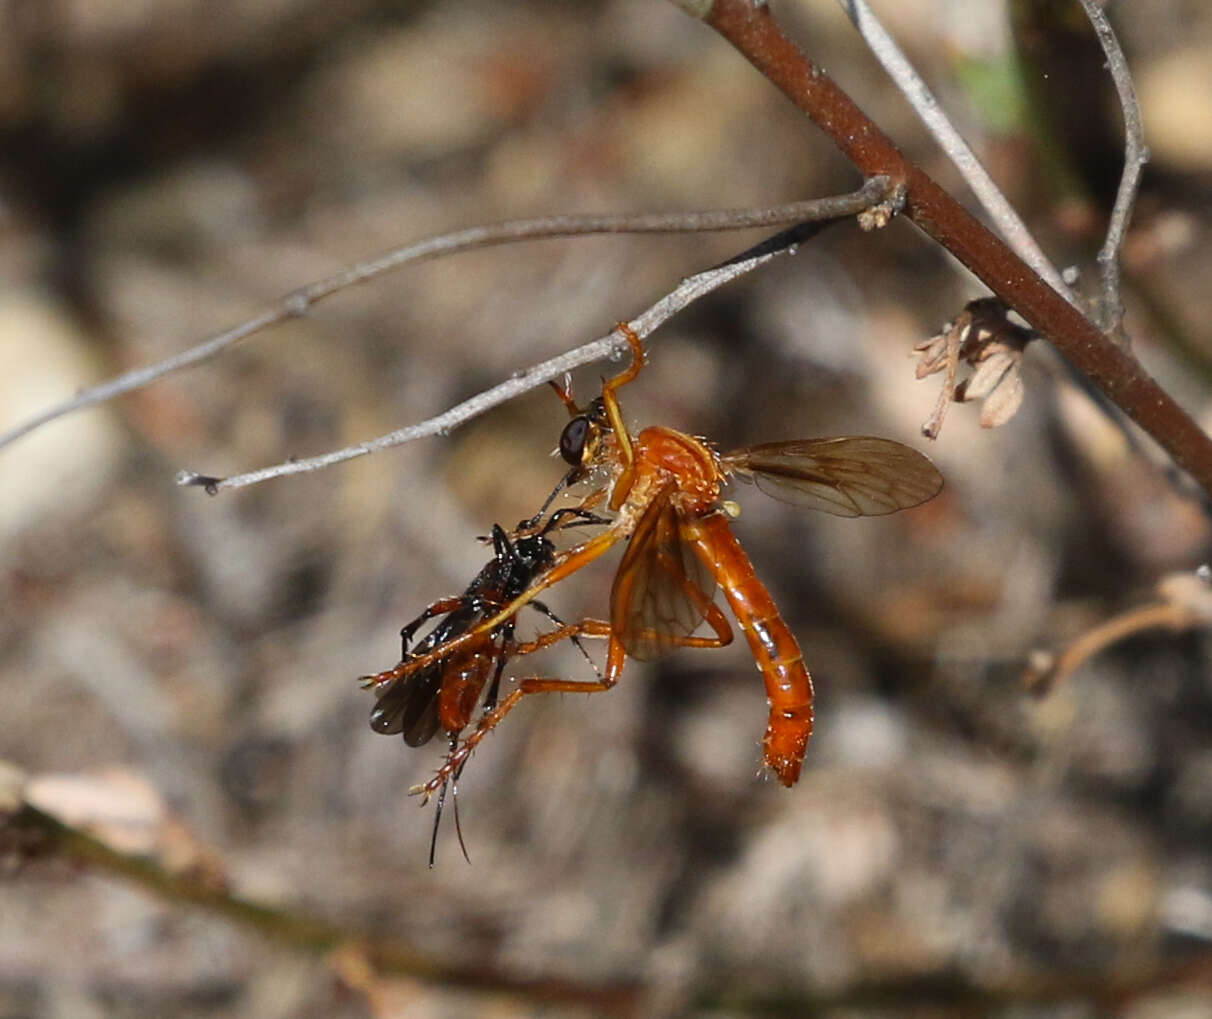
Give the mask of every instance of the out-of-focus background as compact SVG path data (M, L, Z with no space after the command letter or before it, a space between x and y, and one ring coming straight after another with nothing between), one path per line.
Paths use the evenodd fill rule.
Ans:
M865 235L845 225L683 314L654 336L649 369L624 394L627 413L734 445L800 436L872 432L927 448L948 480L939 499L889 519L846 521L801 513L743 489L738 532L802 644L818 686L817 727L801 782L789 791L759 775L766 699L743 645L628 666L622 684L603 696L531 698L481 746L460 782L460 817L472 864L461 860L448 807L434 871L426 867L432 815L405 794L442 756L371 732L357 676L395 664L399 627L433 599L460 591L489 555L476 536L530 514L561 472L550 456L565 412L544 389L451 434L322 472L211 497L173 486L179 468L220 475L321 452L422 419L534 362L593 338L761 234L544 241L462 255L382 278L148 390L57 422L0 452L0 759L25 771L49 810L156 819L132 844L173 867L172 845L248 899L391 937L449 965L536 980L536 994L483 994L367 972L54 858L29 860L0 878L0 1016L590 1015L574 989L638 985L640 1014L1127 1016L1211 1015L1212 865L1212 652L1207 631L1147 631L1102 653L1040 700L1020 683L1027 657L1151 599L1158 579L1206 561L1209 520L1072 385L1042 344L1026 352L1024 408L1005 428L981 430L975 406L954 405L936 444L919 437L940 381L915 381L911 350L983 290L910 226ZM20 0L0 5L0 419L9 426L91 382L172 354L340 266L403 242L481 222L546 213L739 207L850 190L857 178L807 122L719 38L660 0L405 3L303 0ZM1095 293L1094 256L1119 167L1118 114L1077 4L885 3L893 29L1054 257ZM1212 421L1208 201L1212 170L1212 10L1197 2L1111 5L1140 88L1153 159L1124 257L1129 330L1147 368L1202 422ZM778 12L819 62L932 174L956 182L833 3L782 3ZM604 613L614 557L550 592L550 606L565 617ZM591 678L583 659L559 650L510 670ZM540 993L556 981L575 992L559 1004ZM576 379L589 395L606 366Z

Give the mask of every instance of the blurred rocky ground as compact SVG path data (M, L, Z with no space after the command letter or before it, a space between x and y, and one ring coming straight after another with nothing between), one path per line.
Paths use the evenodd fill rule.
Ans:
M547 390L533 393L444 438L211 498L172 482L181 467L221 475L322 452L422 419L524 367L600 335L694 273L760 238L751 235L550 240L440 259L346 292L221 357L0 449L0 758L38 777L119 774L144 785L210 851L240 896L409 940L423 954L531 978L644 985L640 1014L893 1016L1212 1015L1212 734L1212 648L1207 631L1143 633L1097 656L1042 700L1020 683L1025 660L1148 598L1158 578L1208 560L1209 519L1073 385L1042 343L1027 350L1023 410L1002 429L982 431L974 407L955 405L930 453L947 477L945 493L923 508L881 520L821 520L741 490L738 532L802 643L818 689L817 727L802 781L790 791L758 776L765 698L744 649L682 652L654 667L635 663L605 696L533 698L480 747L460 784L460 818L472 863L461 860L448 812L434 871L426 868L432 817L405 794L441 757L371 733L356 677L396 662L399 627L435 598L460 591L489 554L475 537L531 514L561 472L550 456L565 413ZM422 2L9 0L0 14L0 429L104 377L165 357L250 315L290 289L402 242L478 223L545 213L742 207L850 190L854 174L781 97L718 39L665 2ZM649 368L624 394L628 413L733 445L799 436L870 432L928 448L918 429L934 407L939 377L914 382L912 351L982 289L906 223L869 236L843 226L678 317L654 337ZM12 870L0 882L0 1016L579 1015L595 1009L370 977L360 989L311 957L199 911L51 859ZM1212 173L1212 10L1169 0L1111 6L1137 74L1154 158L1126 253L1128 324L1141 360L1199 420L1212 423L1209 190ZM895 31L1061 266L1078 265L1091 295L1105 207L1081 186L1091 151L1033 137L1031 112L1013 116L1007 14L1000 5L915 2L888 13ZM933 174L956 181L833 4L798 2L779 11L807 48ZM604 614L613 560L550 593L560 615ZM516 673L592 675L576 653L553 652ZM1098 90L1085 98L1089 118L1116 123ZM592 394L603 367L576 379Z

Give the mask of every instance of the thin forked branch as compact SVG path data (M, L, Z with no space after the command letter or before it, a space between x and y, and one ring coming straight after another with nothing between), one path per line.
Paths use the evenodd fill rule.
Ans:
M1059 650L1038 649L1032 654L1022 681L1033 693L1043 696L1081 667L1091 658L1113 644L1148 630L1165 629L1175 633L1212 627L1212 590L1208 568L1204 566L1193 573L1177 573L1166 576L1156 585L1156 596L1146 604L1135 607L1101 622L1075 638Z
M167 359L128 372L83 390L0 435L0 449L52 420L146 387L170 374L215 357L234 344L282 322L306 315L316 303L352 286L368 282L404 266L475 249L527 240L595 234L623 234L712 232L778 226L853 213L850 195L752 209L625 215L562 215L510 221L469 228L407 244L291 291L262 312Z
M1038 244L1028 228L951 121L919 74L864 0L837 0L862 38L964 179L1011 248L1070 303L1076 303L1076 297Z
M1127 226L1131 216L1143 169L1148 160L1148 152L1144 142L1140 109L1130 71L1117 38L1100 4L1093 0L1079 0L1098 37L1107 59L1107 65L1120 100L1125 132L1125 163L1103 246L1098 255L1102 282L1101 323L1105 331L1119 342L1127 343L1123 328L1123 307L1119 291L1120 272L1119 256Z
M346 448L305 459L297 459L222 479L186 470L178 473L177 484L204 487L211 495L222 489L240 487L279 477L313 471L428 436L445 434L492 408L559 377L577 367L620 354L628 348L618 331L542 362L428 420ZM886 178L876 178L851 194L795 204L799 220L803 225L783 233L714 268L693 275L629 323L638 336L645 337L692 302L785 252L793 251L796 242L837 220L878 210L895 198Z
M838 0L869 48L969 186L1010 248L1070 303L1080 307L1078 297L1066 283L1011 204L968 145L937 100L865 0ZM1104 251L1111 250L1112 268L1103 274L1104 287L1102 324L1117 342L1127 344L1118 319L1112 322L1106 309L1112 306L1119 310L1117 253L1128 211L1120 217L1113 216ZM1140 439L1122 412L1075 367L1063 362L1071 381L1099 406L1133 449L1140 450ZM946 409L946 403L941 403L923 433L934 439ZM1121 191L1127 185L1133 162L1132 139L1130 135ZM1107 295L1109 288L1116 296L1110 304ZM1112 240L1118 222L1120 230L1119 238ZM1115 276L1114 283L1108 281L1109 274ZM1139 114L1136 123L1139 136ZM946 387L941 396L947 398ZM1125 100L1125 120L1128 107Z

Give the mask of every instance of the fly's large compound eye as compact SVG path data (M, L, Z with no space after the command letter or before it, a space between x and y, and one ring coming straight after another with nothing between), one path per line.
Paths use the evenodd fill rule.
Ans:
M562 432L559 443L560 454L565 461L572 466L577 466L581 465L590 426L587 416L581 415L571 419Z

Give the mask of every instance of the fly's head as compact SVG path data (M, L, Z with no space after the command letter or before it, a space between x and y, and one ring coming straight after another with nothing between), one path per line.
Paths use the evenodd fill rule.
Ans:
M613 434L603 400L598 398L590 402L584 410L573 416L561 433L558 449L561 457L572 467L570 484L586 479L608 456L613 444Z

